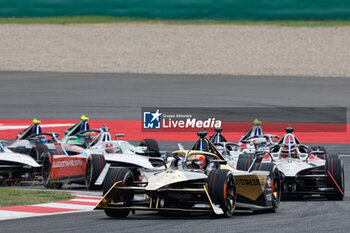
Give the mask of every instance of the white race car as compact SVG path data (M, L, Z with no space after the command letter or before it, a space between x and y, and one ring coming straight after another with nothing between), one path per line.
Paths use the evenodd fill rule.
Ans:
M122 167L130 169L133 173L134 177L140 177L140 168L145 168L150 169L155 167L164 165L164 161L160 157L161 155L159 151L158 143L153 139L143 139L139 146L134 146L127 141L116 139L119 137L123 137L123 134L117 134L113 141L107 127L101 128L101 133L91 143L83 154L87 155L103 155L105 161L100 161L97 156L91 156L87 157L86 174L85 183L88 189L95 189L100 188L109 168L112 167ZM98 164L102 162L107 164L105 166L101 166ZM99 170L102 167L104 170Z
M337 155L325 155L317 151L312 151L310 147L300 143L300 142L293 133L293 129L288 126L286 133L276 145L270 148L268 154L263 151L259 152L260 156L253 158L240 158L237 163L237 169L242 170L258 169L260 164L272 162L277 165L282 177L282 197L287 197L300 198L304 196L312 196L317 195L326 197L327 199L336 200L343 200L344 196L344 168L343 161L339 159Z
M35 178L36 172L38 169L40 172L40 166L31 156L19 153L15 153L2 145L8 143L5 141L0 141L0 183L9 183L19 182L23 180L31 180Z
M216 128L214 134L210 138L211 142L215 145L231 166L236 167L237 160L240 158L254 158L255 153L257 148L260 151L264 151L268 152L270 147L276 145L276 141L280 138L276 135L266 134L265 135L261 127L262 122L255 118L254 124L241 138L239 142L228 142L222 134L222 128Z

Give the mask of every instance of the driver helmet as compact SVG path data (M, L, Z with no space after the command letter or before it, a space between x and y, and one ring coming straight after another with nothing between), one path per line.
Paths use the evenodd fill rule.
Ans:
M39 135L41 136L37 136L36 139L36 143L42 144L46 144L47 143L47 139L45 135Z
M117 149L116 148L113 144L114 143L106 143L105 145L105 149L106 153L116 153Z
M189 163L188 165L192 168L203 169L204 169L204 168L206 164L206 159L204 155L198 154L197 155L193 155L191 159L188 161Z
M289 154L290 151L292 157L296 157L297 153L296 148L295 146L291 146L290 150L287 148L289 147L283 146L281 152L281 157L283 158L287 158Z
M91 132L87 132L86 135L86 137L92 140L94 140L95 139L97 135L96 136L96 132L92 131Z

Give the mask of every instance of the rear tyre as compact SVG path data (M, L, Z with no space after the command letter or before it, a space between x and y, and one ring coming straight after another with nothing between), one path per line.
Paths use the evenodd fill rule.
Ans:
M105 195L116 182L121 182L116 186L126 186L132 183L134 179L132 172L126 168L111 168L108 172L105 179L103 186L103 195ZM110 200L114 203L123 202L124 206L128 206L134 197L133 192L126 190L119 190L113 189L110 194ZM124 218L128 216L131 210L123 209L104 209L106 215L111 217L118 218Z
M103 155L93 154L91 155L90 155L87 162L85 178L85 184L87 189L89 190L93 190L100 189L101 187L101 185L95 185L95 183L98 177L102 171L106 163Z
M324 160L328 159L332 159L339 158L338 155L332 154L334 155L329 155L326 150L325 147L321 146L315 146L310 148L312 149L310 150L315 151L323 151L320 153L315 153L316 157Z
M62 188L63 184L61 183L52 183L51 181L51 177L52 159L52 155L49 153L45 153L43 156L42 170L43 184L46 188L51 189L58 189Z
M254 154L250 154L244 153L239 155L239 159L248 159L252 160L256 157L255 156Z
M326 197L329 200L343 200L344 198L345 183L344 174L344 168L343 161L339 159L328 159L330 160L326 160L325 170L327 175L329 176L326 181L327 185L327 187L333 187L335 191L333 194L327 194Z
M209 195L213 203L219 205L223 212L225 217L229 217L233 215L235 210L237 190L236 187L235 180L232 174L229 170L212 170L208 177L208 189Z
M248 171L249 168L253 162L253 159L245 158L239 158L237 162L236 167L237 170Z
M266 182L265 191L267 188L267 192L265 194L265 200L267 201L271 201L271 206L272 208L268 211L271 212L275 212L278 208L280 203L281 197L281 176L279 171L277 167L274 163L258 163L252 167L252 170L266 171L270 172ZM271 194L271 198L269 198L269 194Z
M335 159L339 159L339 156L335 154L332 155L328 154L321 154L316 156L319 158L325 160Z

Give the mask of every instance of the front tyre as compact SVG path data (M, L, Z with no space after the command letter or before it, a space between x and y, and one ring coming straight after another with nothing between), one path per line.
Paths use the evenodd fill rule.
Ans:
M248 171L250 167L254 160L248 157L240 157L237 161L236 168L237 170Z
M256 170L257 171L267 171L270 173L267 177L265 188L265 197L266 201L271 201L271 209L267 211L271 212L275 212L278 208L280 203L281 197L281 176L279 171L277 167L274 163L257 163L252 167L252 171Z
M95 185L95 183L97 179L102 171L106 163L103 155L93 154L91 155L90 155L87 162L85 178L85 184L87 189L90 190L94 190L99 189L102 187L99 185Z
M344 168L343 161L339 159L328 159L327 161L326 159L325 171L328 176L327 181L326 179L327 187L331 187L335 189L333 194L327 194L326 197L329 200L343 200L344 198L345 183L344 174Z
M106 176L103 186L103 195L105 195L116 182L121 182L116 186L125 186L129 185L133 182L134 178L132 173L129 169L125 168L110 168ZM132 200L133 200L134 196L132 192L127 190L119 190L115 189L111 191L110 196L111 202L114 203L123 202L124 206L128 206ZM131 210L123 209L104 209L106 215L110 217L119 218L126 218L129 214Z
M213 203L214 204L219 205L222 210L225 217L229 217L233 215L235 210L237 190L236 187L235 180L232 174L229 170L212 170L208 177L208 189L209 195Z
M44 186L49 189L58 189L62 188L63 184L61 183L52 183L51 180L52 159L52 155L49 153L45 153L43 156L42 173L43 181L42 181Z

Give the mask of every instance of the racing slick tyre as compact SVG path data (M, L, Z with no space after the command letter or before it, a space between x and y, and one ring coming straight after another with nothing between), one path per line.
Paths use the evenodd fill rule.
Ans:
M102 171L106 163L103 155L95 154L93 154L88 157L88 159L86 169L85 180L85 184L87 189L90 190L94 190L99 189L102 187L99 185L95 185L95 183L97 179Z
M162 155L159 152L159 146L156 140L154 139L143 139L140 143L140 145L138 146L147 147L147 155L153 157L159 157Z
M121 182L116 186L125 186L133 182L134 178L132 173L129 169L125 168L110 168L106 176L103 186L103 195L105 195L116 182ZM110 194L111 200L115 203L120 202L124 202L124 206L128 206L130 202L131 201L132 201L134 197L133 193L127 190L115 190L115 189L111 191L111 196ZM130 212L130 210L124 209L104 209L106 215L111 217L118 218L124 218L128 216Z
M317 156L319 158L324 160L335 159L339 159L339 156L335 154L332 155L328 154L321 154Z
M312 149L310 150L315 151L323 151L320 153L315 153L318 159L319 158L324 160L329 159L339 158L338 155L329 155L326 150L325 147L321 146L315 146L310 148Z
M43 157L42 170L43 184L46 188L51 189L58 189L62 188L63 184L61 183L52 183L50 177L51 170L52 166L52 155L49 153L44 153Z
M266 182L265 191L267 188L268 192L266 193L271 194L271 199L267 197L270 196L270 195L265 195L266 202L271 200L271 206L272 208L268 211L273 212L274 212L278 209L281 198L281 191L282 193L281 186L282 188L281 181L281 176L279 171L277 167L274 163L257 163L255 164L254 164L251 170L254 171L266 171L270 172Z
M237 191L236 187L235 180L232 174L229 170L220 169L216 169L211 171L208 177L208 189L209 195L213 203L214 204L219 205L222 210L225 217L229 217L233 215L235 208Z
M248 159L252 160L256 157L254 156L256 155L252 154L242 153L244 154L240 154L238 158L241 159Z
M237 162L236 167L237 170L248 171L249 167L250 167L253 161L253 159L245 158L239 158Z
M43 160L43 156L48 152L48 148L47 146L43 144L38 143L34 145L33 146L30 153L31 157L33 157L35 161L39 163L40 164L41 164Z
M335 191L333 194L327 194L326 197L329 200L343 200L344 196L345 185L344 174L344 168L343 161L339 159L328 159L330 160L326 160L325 171L328 176L327 180L326 178L327 187L333 187Z

